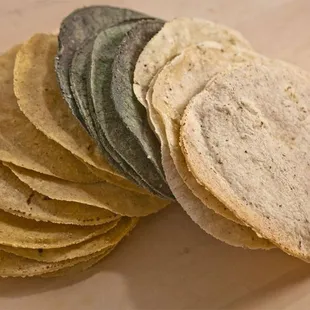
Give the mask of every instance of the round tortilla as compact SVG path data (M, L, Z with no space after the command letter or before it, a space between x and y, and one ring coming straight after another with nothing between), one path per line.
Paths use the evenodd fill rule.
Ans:
M142 148L141 156L143 156L143 150L149 161L151 161L159 175L164 178L159 150L160 146L159 142L149 125L147 121L147 114L145 108L140 105L133 92L132 84L134 70L138 57L149 40L161 29L164 24L161 20L148 20L138 21L133 28L129 31L123 39L114 58L112 70L113 74L111 82L111 95L114 105L115 110L122 121L127 132L129 131L133 138L131 145L135 152L140 148Z
M264 59L254 62L245 63L217 75L208 88L193 98L187 107L182 119L181 138L187 163L193 174L201 184L227 206L236 216L249 225L259 234L272 242L288 253L308 261L310 257L309 219L310 201L309 197L310 179L309 169L310 165L310 75L298 68L282 62Z
M145 195L125 190L111 184L102 182L91 184L87 184L68 182L58 179L36 173L32 171L15 166L10 164L6 164L19 179L34 190L52 199L77 202L109 210L114 213L125 216L134 217L145 216L159 211L168 205L170 201L161 199L155 196Z
M41 278L50 278L55 277L66 276L66 277L80 273L90 268L95 265L107 256L113 251L115 247L111 247L109 248L104 250L101 254L90 259L86 261L84 261L70 267L66 267L58 270L56 271L45 273L40 275Z
M169 153L168 146L163 148L162 156L163 154L163 166L165 170L168 183L178 202L195 223L199 225L204 231L219 240L233 246L254 249L263 249L267 250L275 247L267 240L259 237L249 228L229 220L217 214L212 210L206 207L189 189L185 184L175 167L172 159Z
M4 278L11 277L29 277L46 275L47 276L52 276L63 275L67 272L71 273L69 268L74 268L73 271L75 270L79 271L84 269L82 264L90 265L86 262L94 262L94 258L103 258L112 251L109 249L104 251L101 253L96 253L92 255L86 257L82 257L70 260L63 261L56 263L45 263L36 261L21 257L2 251L0 253L0 277Z
M125 177L120 177L116 175L111 174L102 170L99 170L95 168L93 170L93 168L89 166L90 171L91 171L97 176L102 180L122 188L139 193L147 195L152 195L152 193L144 188L141 187L135 184L134 182L124 178ZM129 177L127 177L131 179L133 178Z
M105 50L97 54L97 47L105 36L103 35L104 31L98 35L95 40L87 41L79 51L75 53L75 54L72 64L77 65L74 67L72 66L70 70L71 85L74 89L73 93L81 99L76 102L81 106L89 107L88 108L89 117L93 120L94 129L98 135L96 139L102 146L106 153L108 153L111 160L125 176L140 186L146 188L147 186L141 178L130 165L110 142L105 132L100 124L100 119L95 105L99 102L102 107L102 101L109 101L108 95L110 92L111 68L106 68L106 67L102 60L109 51ZM129 22L110 28L113 29L120 29L126 33L132 26L135 22Z
M242 225L242 223L229 209L212 195L206 192L204 188L200 185L188 170L179 143L180 120L186 106L191 98L202 90L209 81L218 73L224 70L234 63L240 63L257 58L257 54L251 51L246 50L234 47L225 48L221 45L215 42L211 42L207 41L193 46L186 49L163 68L159 74L153 87L151 104L159 113L164 125L169 149L177 170L185 183L194 194L201 200L203 204L224 217Z
M75 119L66 105L60 93L56 78L53 60L56 54L58 45L56 36L45 34L34 34L22 47L19 52L15 63L14 74L15 79L14 88L15 93L18 98L18 106L34 126L48 137L58 143L73 154L88 164L100 170L106 171L114 174L116 173L103 157L95 143L81 126L79 122Z
M0 164L0 209L17 216L38 221L50 222L58 224L65 224L86 226L95 225L99 225L118 219L120 215L117 215L108 210L74 202L69 202L53 200L34 191L29 187L18 179L10 170L10 169Z
M72 95L70 87L69 76L69 71L74 53L74 52L80 48L85 40L96 37L101 30L111 27L125 21L142 18L147 15L134 11L126 9L107 6L90 6L75 10L63 20L61 24L58 38L59 44L59 50L55 62L56 72L63 95L74 115L83 123L81 115Z
M101 142L99 128L91 99L88 88L89 70L91 54L93 47L94 39L85 40L85 41L81 47L74 53L69 71L69 75L70 87L73 97L82 117L82 119L84 126L92 137L97 141L104 145L103 149L107 154L107 156L110 156L106 149L107 147Z
M125 218L125 217L120 220L116 226L106 233L99 236L78 244L66 247L55 249L43 249L39 251L36 249L19 248L15 248L7 246L0 245L0 250L17 255L18 256L31 259L42 262L52 263L56 263L62 261L74 259L79 257L83 257L99 253L114 246L120 242L136 225L138 220L135 218Z
M166 23L162 29L153 37L145 47L140 55L136 64L134 75L134 82L133 89L138 100L145 106L147 105L146 98L146 94L152 79L161 68L169 61L187 47L194 44L205 41L213 41L221 43L224 47L233 45L237 45L246 48L251 48L249 43L243 38L241 34L234 30L213 22L199 19L187 18L178 18ZM187 31L179 31L183 30Z
M53 60L57 50L57 39L55 36L46 34L37 34L25 43L19 52L15 65L15 76L20 82L15 82L14 87L15 92L18 96L18 106L34 126L48 137L58 143L87 164L89 168L95 175L104 180L121 186L128 189L140 192L141 190L134 184L118 174L108 163L103 156L96 144L73 116L61 96L54 71Z
M76 103L80 110L86 126L90 134L97 142L100 147L101 151L107 159L110 164L121 174L127 178L136 182L139 183L139 178L131 168L113 148L109 143L101 129L98 123L96 113L95 113L91 96L90 81L90 63L93 46L93 39L89 40L86 40L79 50L75 52L69 72L71 90Z
M13 89L13 72L16 55L21 46L17 46L0 56L1 75L0 76L0 104L1 108L0 123L0 160L11 163L42 173L54 176L60 178L77 182L91 182L98 181L99 178L92 174L87 167L69 152L53 141L49 139L34 127L20 110Z
M267 250L274 247L270 242L265 239L259 238L252 230L247 227L240 225L217 214L212 210L206 207L193 193L186 184L188 178L192 178L191 174L187 178L181 179L180 172L184 178L188 172L186 164L180 165L180 161L174 162L170 154L175 153L170 151L164 124L163 120L158 112L154 107L152 101L153 89L151 84L147 96L149 117L161 142L161 150L163 166L168 184L177 200L182 207L196 224L201 227L204 231L217 239L233 246L254 249L263 249ZM211 43L205 43L210 47L217 47ZM153 79L153 86L157 79ZM167 64L161 72L165 70ZM215 205L221 203L217 201ZM160 79L160 72L158 76Z
M128 80L122 80L119 75L128 75L127 68L124 63L120 63L120 54L124 55L123 50L125 47L123 43L127 46L127 38L133 39L132 34L141 29L136 26L128 33L127 33L132 25L122 24L108 29L100 33L95 40L92 55L91 77L92 97L97 119L103 132L112 146L131 166L135 171L143 180L149 190L161 194L165 197L171 197L169 189L164 180L163 176L159 174L156 168L146 153L134 133L126 124L126 117L131 120L132 124L140 123L140 130L143 130L146 137L151 130L147 122L145 110L143 114L135 113L128 111L135 109L134 105L138 102L124 100L126 87L132 88L132 83ZM149 32L145 37L135 36L139 43L142 39L147 40L162 24L162 22L154 21L144 21L141 26ZM118 83L122 84L127 83L124 89L119 89L117 85ZM139 118L139 122L134 122L132 118ZM128 46L125 53L131 50ZM159 150L159 144L157 143L157 153ZM120 114L122 108L125 110ZM156 139L153 133L152 138ZM129 61L126 57L125 62Z
M57 224L45 222L39 222L15 216L0 210L0 244L15 247L39 249L58 248L64 247L82 242L90 239L96 236L103 234L113 228L117 224L118 220L113 221L99 226L85 226L82 228L80 226Z

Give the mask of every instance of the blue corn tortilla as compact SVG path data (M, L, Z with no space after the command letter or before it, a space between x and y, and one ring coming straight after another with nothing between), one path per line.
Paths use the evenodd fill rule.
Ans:
M79 50L75 52L69 71L70 86L73 96L82 116L85 126L90 134L97 142L102 152L109 162L116 170L127 178L141 186L143 182L123 158L115 151L106 138L99 125L98 124L92 101L90 85L90 62L93 46L93 39L86 40Z
M82 46L86 39L95 38L100 31L107 28L128 20L140 19L146 16L142 13L126 9L107 6L90 6L75 10L62 21L58 38L59 44L59 49L55 61L55 67L60 87L64 98L71 109L73 114L78 118L80 122L84 125L83 119L81 114L70 89L69 74L69 70L75 52Z
M141 178L149 190L164 197L169 198L173 197L163 175L160 160L160 145L149 126L147 119L146 111L140 109L140 103L133 97L132 86L132 78L135 62L140 52L153 35L159 31L165 22L158 20L151 19L138 22L133 27L127 23L106 29L100 33L94 41L91 64L91 79L92 97L97 120L103 132L110 144ZM131 123L139 124L139 137L135 135L136 131L132 131L124 117L138 118ZM128 52L123 44L128 43L128 38L136 42L133 48L135 57L127 57ZM120 75L124 74L128 76L125 80L115 79L115 70L119 70ZM142 144L138 138L145 134L146 138ZM122 65L125 63L120 61L120 57L124 57L124 62L129 61L130 65ZM116 86L118 82L127 84L120 87ZM120 102L116 110L115 100ZM118 109L123 109L122 113L119 113ZM139 35L142 29L143 35ZM131 98L124 98L129 95ZM132 92L127 92L128 88ZM137 105L137 107L132 107L132 105ZM132 110L137 111L133 113ZM149 152L151 149L153 153Z

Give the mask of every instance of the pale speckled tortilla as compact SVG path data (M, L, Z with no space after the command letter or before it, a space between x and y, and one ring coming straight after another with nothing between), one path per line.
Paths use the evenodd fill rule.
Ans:
M13 72L16 54L21 46L17 46L0 56L0 66L1 70L0 79L0 103L1 107L0 122L0 160L10 162L23 167L43 173L78 182L89 182L98 181L98 178L88 170L86 166L77 159L69 152L48 138L34 127L19 109L13 89Z
M61 96L54 71L53 59L57 50L57 39L55 35L41 34L36 34L29 39L22 47L18 53L15 65L14 72L15 79L14 88L15 93L19 99L18 104L21 110L35 127L42 132L48 137L58 143L66 149L86 163L94 174L103 179L116 184L120 183L125 188L139 191L137 186L116 174L115 170L105 160L98 147L74 117Z
M15 216L0 210L0 244L6 245L14 247L31 248L36 249L40 248L44 249L51 248L57 248L64 247L82 242L104 233L113 228L117 224L118 220L117 220L97 226L84 226L82 229L81 226L57 224L45 222L39 222Z
M116 245L118 243L134 228L137 223L137 218L127 218L123 217L118 223L115 227L106 233L99 236L91 239L82 243L66 247L55 249L43 249L39 251L36 249L19 248L15 248L7 246L0 245L0 250L20 256L26 258L32 259L38 261L50 263L54 263L58 262L91 255L102 251Z
M163 150L163 166L165 170L168 183L177 200L193 221L201 227L204 231L217 239L222 241L232 246L241 247L252 249L263 249L267 250L274 247L268 240L258 237L250 228L240 225L221 216L216 214L216 213L205 206L187 187L179 175L169 154L167 145Z
M162 29L152 38L141 53L137 62L134 74L134 92L140 102L145 106L148 105L145 98L150 83L152 79L161 68L169 61L187 47L194 44L205 41L215 41L221 43L225 47L233 45L237 45L246 48L250 48L250 44L243 38L241 34L236 31L219 24L216 24L210 21L190 18L178 18L166 23Z
M72 201L86 204L106 209L117 214L133 217L138 216L145 216L159 211L168 205L170 201L161 199L155 196L145 195L129 191L123 189L108 183L102 182L91 184L87 184L68 182L47 176L42 175L10 164L6 164L18 178L29 186L34 190L53 199L65 201Z
M258 233L280 247L284 251L307 261L310 257L309 229L310 213L310 201L309 197L310 179L309 169L310 165L310 75L298 68L279 61L260 59L259 61L242 64L217 75L207 89L193 98L187 107L182 119L181 138L184 153L188 166L199 182L219 199L242 220L249 225Z
M0 164L0 209L17 216L38 221L50 222L60 224L66 224L87 226L92 225L100 225L117 219L119 216L108 210L74 202L69 202L53 200L34 191L29 187L18 179L10 170L10 169Z
M79 264L86 263L95 258L103 258L107 252L107 255L110 251L105 250L101 253L97 253L84 257L80 257L75 259L63 261L56 263L47 263L39 262L25 258L17 256L13 254L2 251L0 253L0 277L4 278L11 277L29 277L40 276L44 275L57 276L59 270L59 275L64 275L65 272L69 270L68 268L76 266L78 271L84 270L81 265L77 266Z
M147 15L138 12L126 9L107 6L90 6L75 10L63 20L61 24L58 38L59 44L59 48L55 62L56 72L63 95L74 115L83 123L82 118L74 100L70 89L69 74L69 70L74 53L74 52L80 48L85 40L93 38L102 30L113 26L125 21L143 18Z
M234 63L240 63L257 58L257 54L246 50L234 47L225 48L216 42L211 42L207 41L185 49L180 55L175 57L170 63L166 65L158 75L156 82L152 90L152 105L159 113L164 124L168 144L172 158L179 173L185 183L194 194L208 207L217 213L237 223L242 224L232 212L223 204L210 194L206 192L204 188L200 186L188 170L182 153L179 144L180 119L189 100L196 94L201 91L214 76Z
M192 192L181 177L171 156L163 121L160 115L153 106L152 101L152 88L150 88L147 95L149 116L161 141L161 153L163 166L168 184L177 200L182 207L196 224L200 226L205 232L222 241L233 246L255 249L270 249L274 247L271 243L264 239L260 238L249 228L238 224L225 218L206 207ZM186 170L186 165L184 166Z
M149 86L149 88L146 94L146 98L147 106L146 110L147 112L147 118L150 126L157 137L160 143L161 146L162 142L163 144L161 136L162 132L158 131L158 129L156 125L156 118L159 117L160 117L157 112L150 103L152 99L153 89L154 84L157 78L158 74L156 74L155 78L154 76Z

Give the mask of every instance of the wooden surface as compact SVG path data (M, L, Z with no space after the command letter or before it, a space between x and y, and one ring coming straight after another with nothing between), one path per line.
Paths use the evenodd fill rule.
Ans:
M178 206L174 206L156 215L145 219L125 242L109 257L90 271L73 277L47 280L37 279L10 279L0 280L0 310L65 310L69 309L82 310L163 310L242 309L246 310L269 309L297 310L310 309L310 266L275 250L269 252L259 251L249 251L231 247L221 243L208 236L199 229ZM243 32L258 50L268 55L288 60L310 70L310 0L304 0L138 0L98 1L63 0L0 0L0 50L4 51L15 43L25 39L35 32L45 32L57 29L61 19L76 7L89 4L108 4L133 8L168 19L177 16L194 16L208 18L234 27Z

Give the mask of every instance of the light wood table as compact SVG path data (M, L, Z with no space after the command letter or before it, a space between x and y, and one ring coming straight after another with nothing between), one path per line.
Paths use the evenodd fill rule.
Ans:
M47 280L37 279L10 279L0 280L0 310L7 310L145 310L218 309L271 310L275 309L296 310L310 309L310 266L278 251L249 251L231 247L219 242L203 233L178 206L174 206L156 215L145 219L125 242L108 258L91 270L73 277ZM251 41L257 50L273 57L283 58L310 70L310 0L304 0L138 0L98 1L65 0L0 0L0 50L4 51L12 45L25 39L35 32L44 32L56 30L62 18L76 7L91 4L107 4L137 9L167 19L178 16L194 16L208 18L237 28Z

